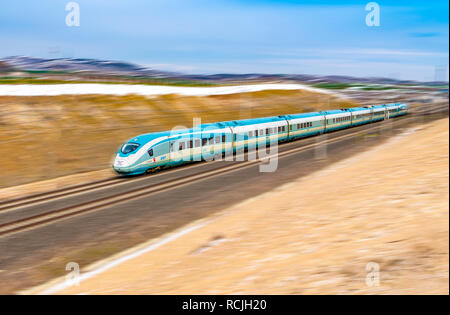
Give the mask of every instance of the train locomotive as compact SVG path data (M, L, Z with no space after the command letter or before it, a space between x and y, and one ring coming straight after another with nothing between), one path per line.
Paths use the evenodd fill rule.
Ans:
M282 142L295 140L306 137L351 127L375 122L408 114L408 105L400 103L393 104L348 108L335 110L239 120L202 124L189 129L150 133L137 136L131 139L121 146L114 160L113 168L119 175L136 175L164 168L191 162L211 159L219 155L232 154L241 149L248 149L262 143L269 143L273 141Z

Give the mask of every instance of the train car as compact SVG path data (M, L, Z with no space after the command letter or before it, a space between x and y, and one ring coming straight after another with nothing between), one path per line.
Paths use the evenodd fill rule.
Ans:
M288 121L282 116L273 116L275 117L270 117L250 119L231 121L223 122L230 127L233 134L233 148L235 152L244 149L251 147L255 147L259 143L267 144L273 141L284 141L288 139Z
M127 175L135 175L168 167L191 162L213 159L219 155L232 154L245 149L252 149L259 145L274 142L292 141L301 138L387 119L407 114L409 107L405 104L396 103L383 105L359 107L308 113L284 115L251 119L228 121L198 125L193 128L152 133L140 135L131 139L124 144L117 153L114 161L113 168L118 174Z
M366 124L372 122L372 115L373 111L371 107L369 106L365 106L367 107L359 107L353 108L351 109L352 115L352 126L356 126Z
M328 132L341 129L350 127L352 122L352 115L351 111L348 110L350 109L338 109L340 110L335 110L323 112L325 119L325 131Z
M298 139L303 137L315 135L324 132L324 117L322 113L318 112L313 112L311 113L307 113L286 115L282 116L288 121L289 129L288 140L293 140Z

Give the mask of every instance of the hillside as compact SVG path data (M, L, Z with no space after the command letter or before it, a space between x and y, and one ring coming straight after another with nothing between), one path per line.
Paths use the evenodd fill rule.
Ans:
M176 126L192 127L193 117L199 117L203 123L210 122L313 111L355 106L355 103L339 99L331 95L299 90L270 90L264 91L224 95L198 96L163 95L150 97L134 95L117 96L111 95L85 95L37 96L0 96L0 161L3 166L3 170L0 176L0 187L10 186L82 172L108 168L115 152L123 142L139 134L156 131L169 130Z

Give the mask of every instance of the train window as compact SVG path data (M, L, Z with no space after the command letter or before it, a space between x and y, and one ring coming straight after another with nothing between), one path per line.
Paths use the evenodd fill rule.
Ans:
M121 151L123 154L127 154L132 152L136 150L140 145L136 143L128 143L124 144L121 150Z
M255 131L255 136L258 137L258 130Z
M174 144L172 143L170 143L170 152L173 152L174 151L173 147L174 149Z
M253 131L249 131L249 137L253 137Z
M220 143L221 141L221 137L220 136L216 136L216 143Z
M149 149L151 150L148 150L148 153L151 158L153 155L153 149Z
M282 126L282 131L285 132L285 126Z
M214 137L210 137L209 140L209 144L214 144Z
M265 135L269 134L270 130L269 132L269 128L266 128L265 134L267 134Z
M193 148L193 140L190 140L187 145L187 148Z
M225 144L226 140L226 136L224 135L222 135L222 142L224 142Z
M260 136L263 136L264 135L264 131L262 128L260 131Z
M179 145L179 150L183 150L185 147L185 142L180 142Z
M195 147L200 147L201 146L200 143L201 145L200 139L195 139Z
M203 146L207 145L208 139L206 138L202 138L202 146Z

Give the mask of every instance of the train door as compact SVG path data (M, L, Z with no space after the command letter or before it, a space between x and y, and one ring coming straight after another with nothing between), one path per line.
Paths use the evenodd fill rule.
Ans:
M235 128L230 126L229 129L230 127L231 133L231 149L234 151L232 152L236 152L236 134L234 129Z
M224 131L225 138L224 149L225 153L233 152L233 146L234 148L233 142L234 144L233 139L234 136L233 129L232 127L228 127L226 128L230 130L230 133L227 133L227 131Z
M179 137L172 139L168 142L169 144L169 158L171 162L172 163L176 164L181 163L183 162L183 158L182 153L183 155L183 149L182 144L183 142L180 135Z
M269 126L268 125L266 129L265 127L265 135L266 143L268 144L270 141L270 137L272 132L272 128Z

